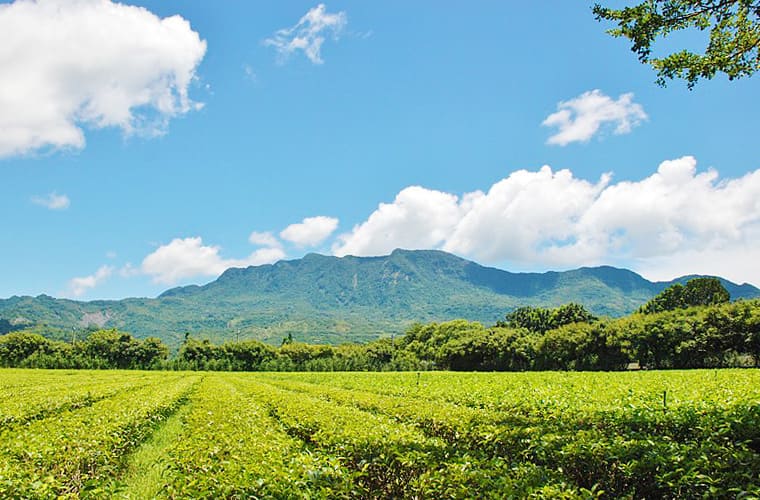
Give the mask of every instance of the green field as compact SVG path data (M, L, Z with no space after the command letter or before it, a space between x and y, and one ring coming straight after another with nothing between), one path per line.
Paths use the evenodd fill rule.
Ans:
M710 370L608 373L221 373L110 371L59 371L0 369L0 498L446 498L759 498L760 482L760 370Z

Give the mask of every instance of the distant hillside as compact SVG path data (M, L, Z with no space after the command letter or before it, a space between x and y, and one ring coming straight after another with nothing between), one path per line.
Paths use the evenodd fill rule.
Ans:
M299 340L331 343L367 340L403 332L410 323L464 318L492 324L510 310L523 305L555 306L572 301L581 303L598 315L620 316L631 312L674 282L650 282L632 271L605 266L561 272L533 273L513 273L483 266L441 251L416 251L396 250L389 257L336 257L310 254L300 259L253 267L228 269L218 279L202 286L194 285L170 289L155 299L132 298L115 301L81 302L44 296L0 299L0 325L36 324L73 332L91 325L124 329L139 337L158 336L171 345L178 345L186 332L207 336L217 341L232 338L254 338L278 344L289 333ZM734 299L760 297L760 289L747 284L741 285L722 280ZM684 277L673 281L683 282L691 277Z

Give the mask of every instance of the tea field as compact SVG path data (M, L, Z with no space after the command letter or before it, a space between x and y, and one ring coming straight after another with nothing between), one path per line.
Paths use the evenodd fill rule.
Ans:
M494 373L243 373L104 371L61 371L0 369L0 498L433 498L760 498L760 371L752 369L606 373L574 372Z

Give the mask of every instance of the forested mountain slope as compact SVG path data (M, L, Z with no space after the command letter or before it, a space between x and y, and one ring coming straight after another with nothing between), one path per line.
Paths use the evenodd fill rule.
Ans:
M311 254L299 259L252 267L228 269L217 279L203 286L192 285L168 290L156 298L131 298L115 301L81 302L44 296L0 299L0 328L9 329L24 324L41 325L73 332L92 325L129 331L139 337L157 336L171 345L177 345L186 332L205 335L215 340L251 338L277 343L288 334L311 343L328 342L363 341L386 335L402 333L412 322L440 321L461 318L492 324L510 310L523 305L555 306L569 302L579 302L598 315L620 316L633 311L673 282L650 282L632 271L605 266L560 272L532 273L515 273L483 266L441 251L419 251L396 250L391 255L378 257L336 257ZM760 290L748 284L740 285L721 280L734 299L760 297ZM685 282L690 276L673 281Z

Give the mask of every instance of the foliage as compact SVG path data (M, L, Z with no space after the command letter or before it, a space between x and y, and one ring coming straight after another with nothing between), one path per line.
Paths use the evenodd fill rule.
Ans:
M581 306L573 304L552 309L522 308L507 315L506 320L492 327L464 320L412 325L403 337L385 338L364 344L344 344L336 346L292 342L276 347L253 340L216 344L207 339L187 338L173 359L166 360L168 349L156 338L140 341L125 333L114 330L99 330L75 345L49 340L33 333L15 332L0 337L0 366L63 368L158 368L178 370L248 371L399 371L422 370L487 371L564 370L623 370L632 362L646 368L698 368L760 365L760 301L719 302L728 298L706 280L692 280L685 286L677 285L669 288L644 308L646 312L617 319L596 319ZM684 297L709 304L651 312L678 304L684 307Z
M705 306L726 303L730 301L730 294L723 285L718 278L708 277L689 279L683 290L683 300L686 306Z
M97 495L97 484L106 483L121 466L123 457L142 442L156 425L172 413L183 402L196 380L197 376L156 374L145 380L138 374L119 384L111 384L107 392L74 406L61 404L56 408L47 408L44 414L39 413L39 402L25 406L14 424L2 429L0 435L0 454L4 457L0 468L0 498L73 498L88 494ZM54 401L61 393L65 402L68 389L64 386L54 390L47 389L47 397ZM89 389L99 390L98 386L90 381ZM88 379L92 374L81 372L80 376ZM5 407L0 405L0 412L5 414ZM107 496L105 491L100 491L99 496Z
M486 488L495 497L562 497L553 491L564 492L570 498L669 498L719 496L720 491L744 491L751 495L758 490L753 470L760 466L759 448L756 405L738 402L757 399L756 371L735 371L647 372L616 374L588 373L477 374L427 373L420 377L413 374L268 374L266 380L300 398L307 396L324 398L336 405L355 407L371 414L390 416L454 447L452 457L464 453L471 467L439 465L425 476L431 487L463 485L459 497L480 496ZM662 404L662 388L667 389L670 398L665 408ZM511 457L510 467L505 469L501 457Z
M504 321L498 321L497 326L512 328L524 328L532 332L542 334L550 330L574 323L586 323L595 321L597 318L593 315L582 305L575 303L568 303L553 309L527 306L518 308L507 314Z
M150 337L141 341L124 332L113 330L95 330L83 341L73 344L48 339L38 334L24 331L10 333L0 337L0 366L19 366L45 368L121 368L146 369L155 368L168 358L169 350L158 338Z
M3 335L0 339L0 359L2 362L2 366L13 366L17 365L30 356L35 353L42 350L49 342L45 338L40 335L22 332L16 332Z
M301 498L324 499L375 498L571 498L754 498L759 495L760 455L760 373L756 370L706 370L611 373L295 373L180 373L1 369L0 388L0 498L137 498L129 483L121 484L132 454L172 417L181 421L156 456L162 474L153 476L151 488L157 498ZM563 327L588 340L598 324L572 323Z
M171 498L344 498L351 492L351 475L340 465L340 459L305 450L299 441L285 433L263 405L258 403L235 378L206 377L189 401L191 409L185 420L184 431L168 450L164 475L167 484L163 494Z
M667 79L684 78L691 89L700 78L712 79L717 73L724 73L730 80L749 76L760 69L760 2L753 0L646 0L636 5L619 9L613 9L597 4L592 8L597 20L613 21L618 26L608 31L612 36L628 38L631 43L631 50L637 54L640 61L651 64L657 72L657 84L664 86ZM696 53L685 49L660 57L653 57L653 46L656 41L682 30L709 31L709 41L703 53Z
M730 301L730 295L718 278L703 277L690 279L685 286L677 283L667 288L638 309L640 313L654 313L695 306L705 306L726 303Z

